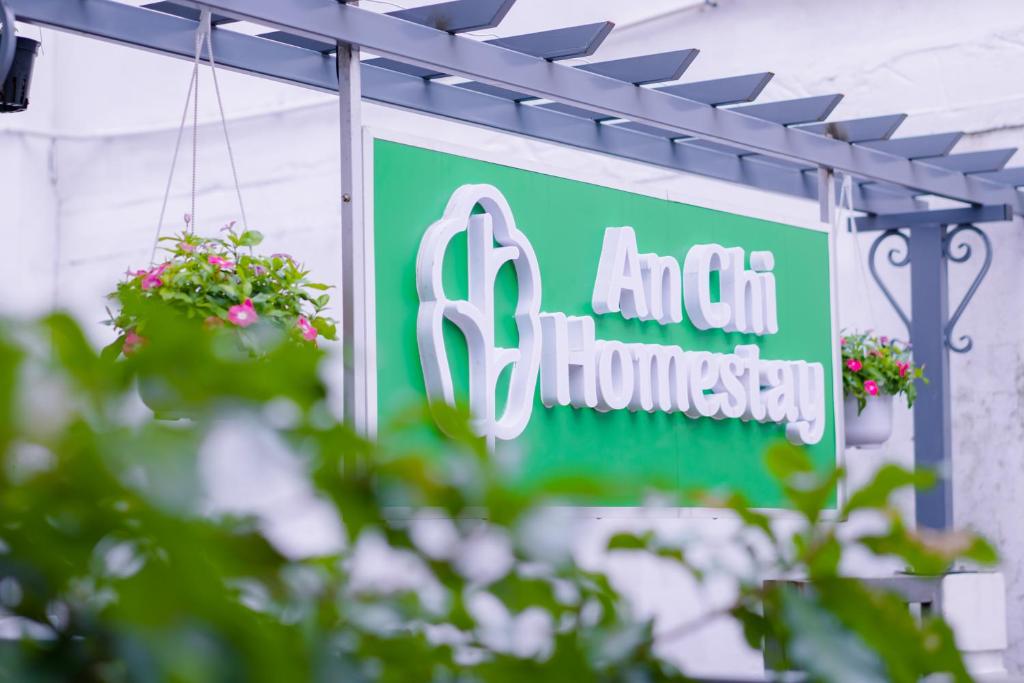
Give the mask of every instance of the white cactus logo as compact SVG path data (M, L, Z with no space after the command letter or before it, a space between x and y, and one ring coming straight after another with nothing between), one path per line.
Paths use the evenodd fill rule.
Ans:
M490 184L462 185L450 198L442 218L430 226L421 242L416 265L417 288L420 301L417 322L419 350L429 400L455 404L452 376L442 332L445 318L453 323L465 337L469 356L470 407L474 429L492 445L496 439L509 440L521 434L530 419L539 369L541 348L539 320L541 288L539 267L534 250L525 235L517 229L508 202L499 190ZM496 347L494 336L494 290L497 273L505 262L511 262L515 270L519 294L514 316L519 339L518 348ZM467 232L469 291L468 300L452 300L446 296L442 281L444 256L452 239L463 231ZM497 381L503 370L511 364L512 368L503 413L497 414ZM483 213L472 214L476 206L483 208Z

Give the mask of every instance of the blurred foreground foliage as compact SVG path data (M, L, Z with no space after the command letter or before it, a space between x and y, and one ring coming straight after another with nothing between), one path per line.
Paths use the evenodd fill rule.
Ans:
M791 667L822 681L915 681L934 671L968 681L948 626L936 616L915 617L899 598L842 575L841 562L850 553L897 559L917 574L939 574L958 558L995 562L991 547L971 535L920 536L905 528L890 501L895 490L930 484L930 475L884 466L867 486L846 498L840 516L872 514L869 532L853 533L825 510L842 471L816 472L800 449L779 445L765 459L796 513L782 523L754 509L737 493L702 492L701 502L737 519L722 558L695 540L649 531L617 532L606 540L609 555L650 555L700 583L729 577L738 587L733 601L692 622L663 623L639 612L600 568L578 562L572 550L574 521L564 506L579 495L604 490L608 482L565 481L529 498L512 488L457 410L436 409L451 436L440 453L394 452L385 433L375 445L334 419L322 375L331 371L327 356L313 347L284 343L257 361L230 343L181 319L152 315L147 348L126 360L96 352L72 319L56 314L33 324L0 324L0 572L0 679L26 681L686 681L673 664L693 633L722 618L737 621L751 646L759 650L767 637L781 645ZM208 459L220 456L245 475L263 467L250 456L268 443L294 463L296 484L249 515L210 504ZM329 543L303 550L291 542L325 535L324 529L275 526L274 511L286 514L295 497L318 510ZM157 420L138 403L139 389L154 402L189 419ZM424 406L390 431L421 428L429 412ZM233 450L222 438L225 425L245 438ZM400 510L384 504L396 494L413 505ZM801 584L763 579L811 579Z

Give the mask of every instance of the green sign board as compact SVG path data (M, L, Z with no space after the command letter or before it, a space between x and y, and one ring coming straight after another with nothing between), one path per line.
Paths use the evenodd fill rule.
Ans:
M805 445L814 461L825 468L836 460L835 350L828 232L749 217L378 138L366 147L372 158L372 217L377 423L382 426L413 404L427 399L466 402L474 415L474 426L500 455L518 456L522 487L534 487L550 478L584 475L610 478L620 484L621 494L591 502L602 507L640 505L648 489L728 486L743 491L758 507L780 507L782 498L761 463L766 448L781 438Z

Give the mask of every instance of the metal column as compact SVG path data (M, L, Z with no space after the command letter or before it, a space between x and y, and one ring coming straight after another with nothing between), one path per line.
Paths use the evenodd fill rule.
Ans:
M342 256L341 291L341 336L344 362L343 383L343 410L346 421L362 434L368 434L370 429L367 392L369 374L372 370L367 354L372 352L368 345L367 271L367 248L363 204L363 151L361 117L361 92L359 47L338 42L337 61L339 96Z
M945 253L946 227L942 225L919 225L910 230L909 243L911 270L911 320L910 327L912 350L915 363L924 366L929 383L919 385L918 397L913 410L915 468L931 468L938 473L938 482L933 488L916 492L916 518L918 527L947 530L953 526L950 400L949 383L949 355L946 343L946 325L949 318L947 264Z

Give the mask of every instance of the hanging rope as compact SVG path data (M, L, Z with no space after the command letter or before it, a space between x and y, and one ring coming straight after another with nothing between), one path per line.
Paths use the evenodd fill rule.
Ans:
M203 47L206 46L225 140L243 227L248 227L248 222L241 191L239 179L217 75L212 39L211 12L203 9L196 34L193 68L182 116L179 127L169 174L151 253L151 264L154 263L163 225L190 105L192 106L192 164L191 187L191 212L186 218L186 231L194 231L196 225L197 199L198 151L199 71Z
M852 233L855 255L861 282L861 287L868 309L869 321L873 328L877 325L879 319L875 313L871 293L869 289L865 262L860 245L859 234L856 227L856 221L852 220L853 204L853 176L843 173L841 179L839 197L834 210L833 217L834 226L837 231L845 227L847 231Z

